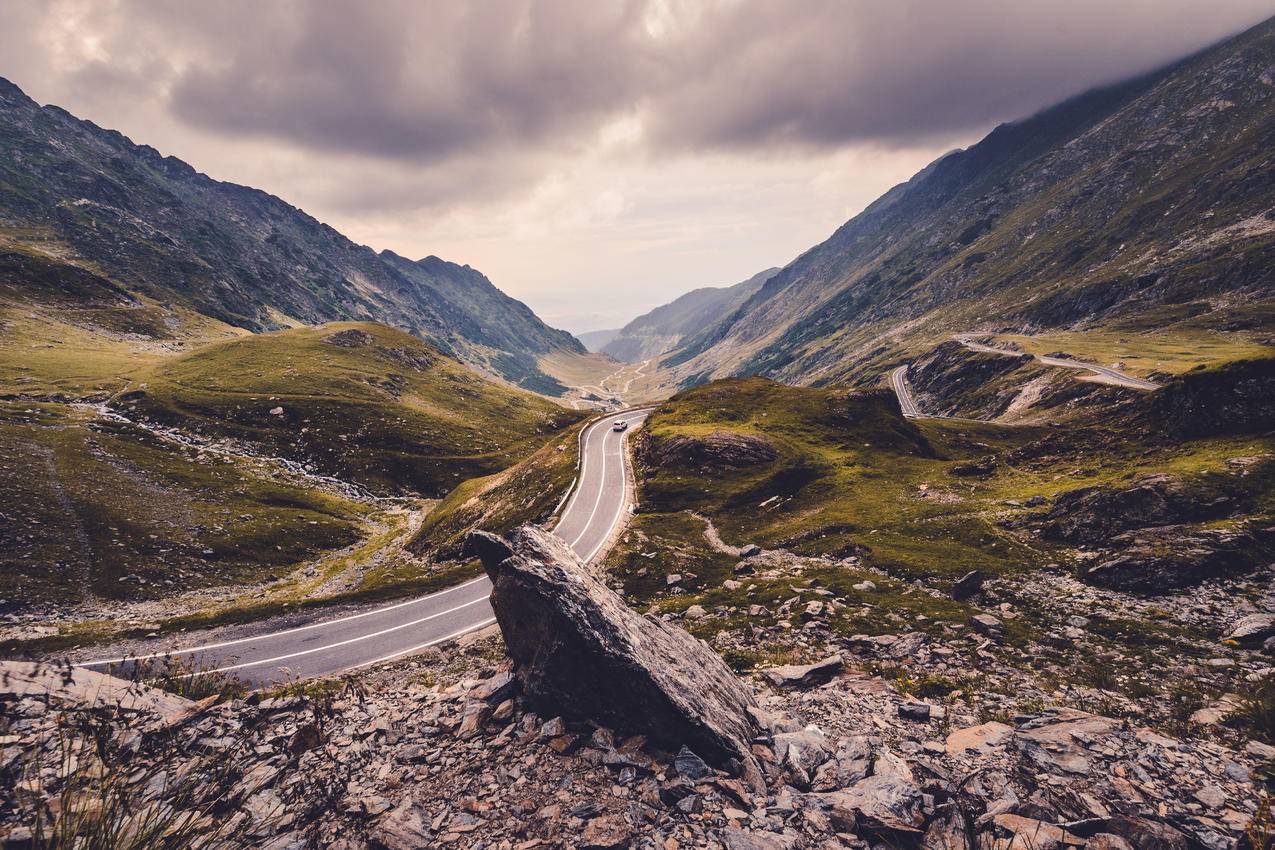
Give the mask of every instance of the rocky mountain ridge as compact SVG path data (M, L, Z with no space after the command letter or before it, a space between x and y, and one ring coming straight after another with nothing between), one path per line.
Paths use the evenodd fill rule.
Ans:
M62 263L101 273L129 291L162 304L178 304L238 327L260 332L295 322L314 324L339 320L371 320L406 330L468 364L533 390L557 395L564 388L538 369L538 357L556 351L583 353L583 346L569 334L544 325L527 306L503 294L476 270L430 257L415 262L359 245L285 201L257 189L214 180L181 161L52 106L41 107L10 82L0 79L0 240L3 248L42 253ZM43 280L7 279L5 283L39 289Z
M778 272L779 268L770 268L734 285L726 287L705 287L693 290L632 320L616 333L614 337L600 347L600 351L620 361L639 362L675 349L688 339L702 332L733 311L756 292L769 279Z
M1073 98L1028 119L1000 126L975 146L946 155L875 202L830 237L781 270L728 317L694 337L662 362L682 386L722 376L760 374L790 382L819 384L875 378L904 351L956 332L980 328L1029 330L1105 326L1130 330L1192 328L1270 335L1272 319L1271 261L1275 251L1275 194L1267 154L1275 143L1275 23L1273 19L1171 67Z

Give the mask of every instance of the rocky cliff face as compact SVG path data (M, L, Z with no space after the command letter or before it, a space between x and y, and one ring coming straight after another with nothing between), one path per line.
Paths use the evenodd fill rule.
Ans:
M1275 144L1275 19L1171 68L1075 98L1028 119L999 127L974 147L947 155L886 194L834 234L773 276L731 315L689 341L664 361L683 383L730 375L762 374L792 382L821 383L877 373L893 346L950 332L989 326L1034 330L1094 323L1127 327L1248 329L1269 332L1272 285L1269 269L1275 256L1275 189L1265 155Z
M90 268L139 293L163 303L177 303L254 332L275 327L283 317L307 323L352 319L378 321L410 332L472 365L540 391L562 390L536 367L537 356L556 350L584 351L571 335L545 326L526 306L502 294L479 272L430 257L416 264L392 254L377 254L278 198L256 189L213 180L185 163L51 106L41 107L6 80L0 79L0 243L54 256L59 262ZM6 283L42 288L41 280L9 279Z

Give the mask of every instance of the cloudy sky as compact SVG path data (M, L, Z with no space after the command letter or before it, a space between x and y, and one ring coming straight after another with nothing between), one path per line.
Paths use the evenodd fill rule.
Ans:
M1085 88L1157 66L1275 13L1270 0L738 0L585 0L170 2L163 0L0 0L0 72L41 103L53 103L187 161L214 177L253 185L280 195L361 242L414 257L433 254L475 266L555 325L578 331L614 326L693 287L731 283L795 257L883 192L947 150L974 142L998 122L1020 117Z

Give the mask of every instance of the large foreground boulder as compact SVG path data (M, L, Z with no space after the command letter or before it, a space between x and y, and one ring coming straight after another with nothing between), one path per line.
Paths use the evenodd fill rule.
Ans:
M727 767L733 760L746 774L757 775L749 742L755 730L747 710L756 705L752 693L708 647L678 627L637 614L588 570L560 539L539 528L524 525L504 539L481 531L469 538L492 580L491 602L522 688L532 707L543 714L560 715L646 736L650 742L673 751L685 745L710 762Z

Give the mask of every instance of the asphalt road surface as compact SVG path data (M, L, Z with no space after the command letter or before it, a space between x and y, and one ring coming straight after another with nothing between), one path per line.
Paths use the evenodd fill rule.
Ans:
M910 393L906 380L908 365L904 364L895 369L890 376L892 386L897 397L904 417L909 418L917 418L921 415Z
M1116 369L1085 361L1039 355L1035 355L1035 359L1044 364L1058 367L1090 371L1111 383L1135 389L1149 391L1158 389L1160 385L1154 382L1126 374ZM1008 351L974 342L967 335L959 334L953 337L964 346L975 351L1006 356L1019 356L1020 352Z
M353 614L235 640L82 663L86 667L107 672L142 660L162 665L167 657L202 671L225 671L253 685L267 685L331 674L408 655L495 622L488 598L491 585L485 576L427 596ZM625 461L624 440L649 415L649 409L612 415L588 426L584 431L579 480L554 531L585 561L598 557L628 514L633 490ZM612 426L619 418L629 423L629 429L617 433Z

